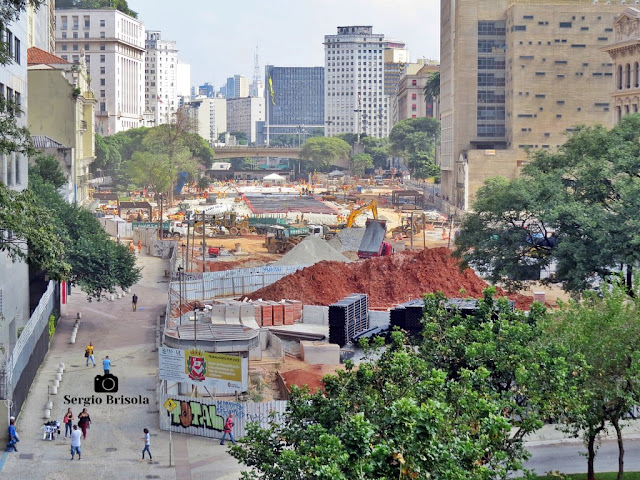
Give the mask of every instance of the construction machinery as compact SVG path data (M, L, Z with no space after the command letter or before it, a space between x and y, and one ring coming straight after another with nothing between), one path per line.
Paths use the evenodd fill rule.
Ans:
M297 227L277 225L269 227L265 236L265 243L262 245L267 249L269 253L286 253L291 250L294 246L301 242L305 237L309 235L309 229L306 227Z
M347 218L346 227L344 228L350 228L354 225L357 218L362 214L367 211L371 211L372 215L374 219L378 219L377 204L376 200L370 200L370 201L356 208L352 209Z
M377 219L368 219L366 225L366 229L357 253L359 258L367 258L391 255L393 252L393 248L390 243L384 241L386 233L386 221Z

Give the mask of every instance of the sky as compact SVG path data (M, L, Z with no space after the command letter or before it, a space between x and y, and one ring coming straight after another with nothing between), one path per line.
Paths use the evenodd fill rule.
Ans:
M439 26L440 4L437 0L184 0L128 0L129 8L137 12L146 29L162 31L162 39L177 41L179 60L191 64L191 86L212 82L217 89L231 76L238 74L246 76L252 81L254 69L254 54L258 46L261 80L264 76L264 66L268 64L279 66L324 66L324 35L336 35L338 26L357 25L371 25L375 34L383 34L388 38L406 42L412 62L420 58L439 59Z

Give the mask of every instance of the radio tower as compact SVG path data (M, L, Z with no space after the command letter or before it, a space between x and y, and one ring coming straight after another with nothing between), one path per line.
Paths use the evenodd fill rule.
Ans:
M251 96L256 97L262 97L264 92L263 91L264 85L261 76L259 60L258 46L256 46L254 57L254 70L252 88Z

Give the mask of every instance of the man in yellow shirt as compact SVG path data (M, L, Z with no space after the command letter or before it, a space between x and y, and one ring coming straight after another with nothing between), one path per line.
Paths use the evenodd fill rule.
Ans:
M92 343L93 342L90 342L85 351L86 365L87 367L90 359L91 360L93 364L94 367L96 367L96 364L94 356L94 347Z

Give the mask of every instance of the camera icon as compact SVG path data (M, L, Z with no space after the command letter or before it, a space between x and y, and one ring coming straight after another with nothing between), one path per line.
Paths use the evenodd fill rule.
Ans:
M94 379L94 389L96 393L116 393L118 390L118 378L111 374L106 374L104 375L96 375Z

